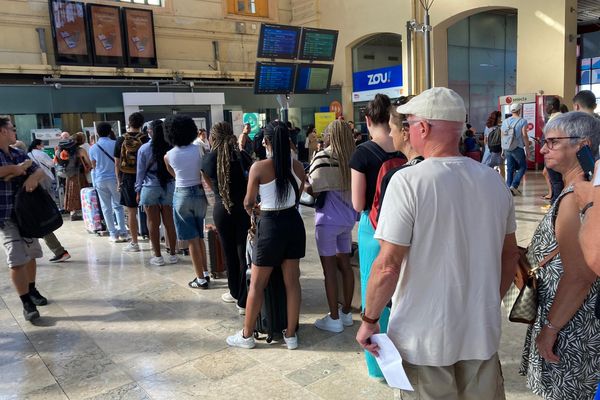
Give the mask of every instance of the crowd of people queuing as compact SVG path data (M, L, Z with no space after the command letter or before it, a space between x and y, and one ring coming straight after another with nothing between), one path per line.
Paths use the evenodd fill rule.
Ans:
M364 109L370 141L355 133L353 124L338 119L329 125L321 142L313 126L302 132L279 120L272 121L252 140L248 124L237 138L230 123L219 122L208 131L197 128L192 118L180 114L145 124L141 112L130 115L127 133L116 139L110 123L97 125L98 140L86 151L82 134L72 135L74 161L64 160L62 184L52 172L60 158L70 156L59 149L54 161L42 151L42 142L33 141L27 153L16 148L15 129L9 117L0 119L0 230L14 286L22 301L25 320L35 320L47 299L36 289L36 259L43 255L37 239L22 238L12 217L15 193L23 186L28 192L40 185L49 191L64 185L63 207L77 220L81 189L93 184L98 196L111 243L128 242L123 251L139 252L139 206L144 207L152 251L149 264L156 266L178 263L177 244L185 241L195 272L189 288L208 289L210 285L204 236L206 213L209 207L206 190L214 192L213 220L223 245L229 290L220 296L225 303L234 303L244 319L242 329L225 340L230 347L255 348L254 330L272 271L281 268L286 295L287 325L282 335L288 350L297 348L301 300L300 263L306 252L306 231L298 207L303 191L314 198L316 246L323 270L328 313L315 321L316 328L337 334L353 324L351 305L355 283L350 261L353 228L358 220L358 244L362 314L356 341L365 349L367 372L374 378L384 377L376 362L379 349L369 337L385 331L398 349L415 392L400 392L401 399L504 399L504 384L498 355L501 327L501 302L514 280L519 256L514 200L526 171L530 140L520 104L511 105L508 119L496 110L489 115L480 144L470 128L465 135L465 106L460 96L448 88L433 88L393 103L380 93ZM600 381L600 320L593 310L600 297L600 247L596 239L600 224L600 172L593 183L586 182L577 154L587 144L597 160L600 141L600 120L593 113L596 100L584 91L574 98L576 111L561 113L553 102L540 144L551 184L550 207L534 233L527 254L533 266L551 254L555 255L537 274L538 307L535 322L527 329L520 370L533 392L545 399L592 399ZM71 257L53 234L43 238L55 256L51 261L63 261ZM256 225L253 243L250 286L246 279L247 230ZM475 219L466 204L475 204L483 210ZM502 167L506 159L506 182L494 168ZM161 231L168 251L162 255ZM511 143L500 142L511 131ZM563 188L552 182L559 175Z

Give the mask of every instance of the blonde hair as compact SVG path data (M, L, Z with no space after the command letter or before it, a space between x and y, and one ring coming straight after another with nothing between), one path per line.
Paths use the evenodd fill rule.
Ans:
M355 144L352 130L346 121L337 120L330 123L327 128L326 131L329 135L332 158L337 159L342 179L342 190L350 190L351 184L350 159L355 149Z

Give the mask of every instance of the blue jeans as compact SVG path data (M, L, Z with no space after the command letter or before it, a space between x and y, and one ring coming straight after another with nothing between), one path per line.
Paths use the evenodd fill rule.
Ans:
M204 220L207 209L207 200L202 186L195 186L191 187L176 187L173 197L173 207L174 221L178 239L181 240L191 240L197 238L204 238Z
M111 237L121 236L125 237L127 234L124 211L123 207L120 203L120 194L117 188L116 180L112 180L108 179L95 183L95 187L99 197L100 203L108 230ZM118 230L115 224L115 217L118 225Z
M509 187L518 188L523 177L527 169L527 163L526 156L525 152L523 148L518 147L513 150L509 151L505 151L505 155L507 163L507 176L506 174L507 184ZM517 169L516 175L515 173L515 169Z

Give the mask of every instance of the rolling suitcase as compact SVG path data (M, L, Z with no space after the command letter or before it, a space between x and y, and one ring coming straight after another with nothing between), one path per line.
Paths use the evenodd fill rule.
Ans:
M261 335L266 335L266 342L270 343L274 340L283 340L283 331L287 326L287 306L285 286L281 268L273 268L267 287L265 288L265 292L263 304L257 318L254 334L255 339L259 339ZM246 273L248 290L249 289L251 277L251 268L248 268Z
M149 233L147 225L147 217L145 212L143 206L138 206L137 217L138 217L139 235L140 236L144 239L148 239L149 237Z
M103 223L101 210L97 191L93 188L87 187L89 188L82 188L80 193L81 201L82 213L85 229L90 233L97 233L103 230Z
M209 264L211 277L215 279L222 278L226 277L225 270L225 263L222 245L216 228L212 225L207 225L207 234L209 253Z

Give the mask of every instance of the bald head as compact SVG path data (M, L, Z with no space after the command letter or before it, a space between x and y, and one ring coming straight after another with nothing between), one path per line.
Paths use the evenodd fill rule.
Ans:
M70 133L65 131L61 133L60 138L60 139L65 140L70 138Z

